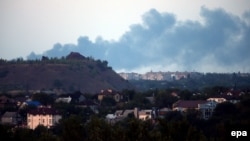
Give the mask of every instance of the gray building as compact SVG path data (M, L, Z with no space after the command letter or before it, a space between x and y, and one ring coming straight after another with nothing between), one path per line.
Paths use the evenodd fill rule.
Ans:
M16 125L18 122L20 118L20 117L19 113L18 115L17 112L5 112L2 117L1 119L1 123L4 124L9 124Z

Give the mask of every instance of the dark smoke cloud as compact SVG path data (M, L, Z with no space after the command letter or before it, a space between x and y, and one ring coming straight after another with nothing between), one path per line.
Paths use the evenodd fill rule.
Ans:
M246 12L242 17L236 16L226 12L222 9L210 10L202 6L201 11L201 16L204 22L186 20L188 21L177 21L175 15L168 13L159 13L157 10L153 9L144 14L142 18L143 22L142 24L131 25L129 31L123 34L118 41L108 41L98 37L95 42L90 41L88 37L79 37L77 44L69 44L61 45L60 43L55 44L53 48L43 53L43 55L51 57L58 57L65 56L72 51L76 51L86 56L91 56L96 59L107 60L112 67L116 70L134 70L142 68L160 69L174 71L190 71L194 70L199 71L227 72L238 71L249 72L250 68L249 64L250 60L250 12ZM28 57L28 59L33 59L36 55L32 52ZM41 57L41 55L36 56Z

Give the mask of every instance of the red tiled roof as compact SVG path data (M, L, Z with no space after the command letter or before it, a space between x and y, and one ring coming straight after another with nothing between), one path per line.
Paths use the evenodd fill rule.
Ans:
M203 104L207 102L208 101L202 100L181 100L177 101L177 102L173 104L173 108L177 107L190 108L198 108L198 104Z
M34 110L29 111L28 114L37 115L59 115L59 112L52 108L51 108L41 107L43 108L38 108Z

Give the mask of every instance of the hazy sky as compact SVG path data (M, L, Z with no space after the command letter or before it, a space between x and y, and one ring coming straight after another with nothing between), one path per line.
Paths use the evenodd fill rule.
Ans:
M250 35L249 29L250 15L250 0L107 0L103 1L99 0L0 0L0 58L11 59L19 57L30 58L41 55L56 56L61 56L66 54L71 51L78 51L87 56L92 56L97 59L103 59L108 60L109 64L117 71L133 71L164 70L175 70L222 71L250 71L249 65L250 57L250 47L249 43ZM213 50L217 53L212 54Z

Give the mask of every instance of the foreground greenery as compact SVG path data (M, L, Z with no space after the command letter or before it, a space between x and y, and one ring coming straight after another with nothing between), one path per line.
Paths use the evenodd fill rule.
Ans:
M250 125L250 98L246 97L238 104L226 103L219 104L216 108L213 117L208 120L203 120L198 117L199 113L192 111L188 111L185 115L178 112L170 112L163 118L145 121L139 120L130 115L123 120L112 124L104 119L95 115L91 116L90 119L83 118L80 114L73 114L66 116L52 129L48 129L42 126L38 126L34 131L26 128L18 127L15 128L9 125L0 125L0 134L1 140L5 140L12 141L10 140L29 141L94 141L146 141L190 141L188 140L197 141L204 141L209 140L213 141L218 140L222 141L235 139L235 137L231 137L231 131L246 131ZM238 137L243 138L247 137Z

